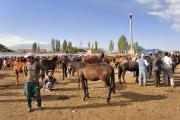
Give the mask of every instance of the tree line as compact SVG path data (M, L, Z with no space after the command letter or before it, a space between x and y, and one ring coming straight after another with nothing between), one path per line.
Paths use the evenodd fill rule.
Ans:
M53 38L51 40L51 46L52 52L63 52L67 51L73 54L74 52L75 54L78 50L78 48L74 46L73 46L71 41L64 40L61 45L60 40ZM118 51L121 53L128 53L128 52L130 48L130 44L129 44L125 35L121 35L119 39L118 38L117 48L118 46ZM88 42L88 49L93 49L97 51L99 49L98 47L98 43L96 40L94 43ZM144 49L140 46L139 47L137 40L133 45L135 52L140 52ZM40 49L39 44L35 43L33 43L32 46L32 51L35 52L39 52ZM111 53L114 49L115 43L114 44L113 40L110 40L109 45L108 51L109 50Z

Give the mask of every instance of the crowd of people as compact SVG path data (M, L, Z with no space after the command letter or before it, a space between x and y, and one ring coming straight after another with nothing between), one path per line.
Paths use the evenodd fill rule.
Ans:
M149 53L149 55L151 59L151 61L149 62L144 58L144 54L141 54L140 58L136 58L138 59L136 60L139 66L139 85L143 85L146 86L147 84L147 80L151 78L151 74L153 70L154 74L154 76L155 86L158 87L160 86L160 75L162 70L163 74L164 82L165 86L170 86L174 87L175 86L173 76L175 66L174 59L175 59L173 54L172 51L170 56L168 53L169 52L165 52L163 56L157 55L159 54L154 54L154 56L152 56L152 53Z

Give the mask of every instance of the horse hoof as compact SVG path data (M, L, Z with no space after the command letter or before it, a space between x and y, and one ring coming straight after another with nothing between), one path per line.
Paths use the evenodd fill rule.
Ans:
M110 102L109 98L108 100L107 98L107 104L111 103Z
M85 101L85 98L83 98L83 101Z

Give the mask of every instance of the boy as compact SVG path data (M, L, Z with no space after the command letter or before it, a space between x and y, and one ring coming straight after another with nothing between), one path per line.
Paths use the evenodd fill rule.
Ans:
M57 81L56 80L53 76L53 71L52 70L48 70L48 75L45 79L44 82L44 86L46 90L47 91L51 91L53 86L55 85L53 84Z

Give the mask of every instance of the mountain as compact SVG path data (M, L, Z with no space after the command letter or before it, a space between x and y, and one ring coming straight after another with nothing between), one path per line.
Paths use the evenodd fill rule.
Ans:
M8 48L13 50L24 49L31 49L32 48L32 44L19 44L17 45L16 45L8 47ZM41 50L42 49L46 49L48 51L52 50L51 49L51 45L49 44L39 44Z

